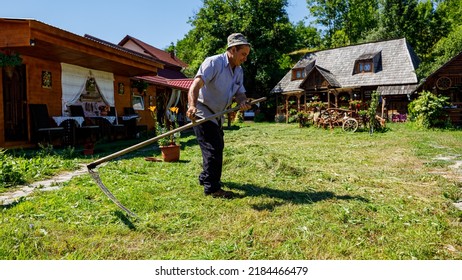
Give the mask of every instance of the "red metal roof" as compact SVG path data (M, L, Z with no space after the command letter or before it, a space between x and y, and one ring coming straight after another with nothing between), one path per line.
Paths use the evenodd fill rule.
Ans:
M193 81L193 79L168 79L163 77L157 76L138 76L140 77L135 77L141 79L142 79L149 83L160 85L172 88L183 90L188 90L191 85Z
M189 89L193 81L193 79L170 79L172 80L168 80L168 82L171 86L176 87L178 87L184 89Z

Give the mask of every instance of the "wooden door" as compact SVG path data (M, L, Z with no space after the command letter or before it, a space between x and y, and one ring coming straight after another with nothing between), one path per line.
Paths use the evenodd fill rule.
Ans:
M27 117L27 102L25 65L15 67L12 76L8 75L4 69L2 69L3 85L3 103L4 125L4 131L5 141L28 141L27 124L28 124Z

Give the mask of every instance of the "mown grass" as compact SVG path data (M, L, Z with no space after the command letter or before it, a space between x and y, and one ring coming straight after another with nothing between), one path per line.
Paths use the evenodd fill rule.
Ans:
M98 168L101 179L119 200L138 215L138 219L128 217L103 194L89 175L74 178L59 190L51 192L37 192L13 205L3 207L0 218L0 259L285 259L462 259L462 213L453 206L453 202L462 200L461 183L438 175L434 171L446 171L453 162L436 159L446 155L457 161L462 159L462 131L416 131L403 124L391 124L388 133L360 133L348 134L338 130L331 131L312 128L299 128L294 125L246 123L225 131L226 142L223 181L225 186L239 195L233 200L223 200L204 196L196 179L202 167L200 151L192 134L182 138L181 162L176 163L146 162L144 156L160 156L155 145L118 160L114 160Z

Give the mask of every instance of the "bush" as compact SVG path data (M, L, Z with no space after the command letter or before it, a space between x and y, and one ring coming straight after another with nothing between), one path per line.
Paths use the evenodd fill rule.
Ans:
M275 115L275 122L278 123L285 123L286 121L286 116L283 114L279 114Z
M10 187L19 184L24 183L24 179L22 174L15 163L13 158L5 153L6 151L2 149L0 149L0 187Z
M448 119L443 107L449 106L448 97L442 96L438 96L428 91L423 91L418 98L414 100L408 105L408 109L410 120L416 123L417 127L424 128L448 127Z
M254 118L254 122L264 122L266 118L265 114L260 112L258 113L256 113Z
M385 132L386 130L385 128L376 117L377 113L377 108L379 104L379 101L380 93L374 91L371 96L369 107L365 112L366 118L368 121L368 125L370 133L373 133L374 131L381 132Z

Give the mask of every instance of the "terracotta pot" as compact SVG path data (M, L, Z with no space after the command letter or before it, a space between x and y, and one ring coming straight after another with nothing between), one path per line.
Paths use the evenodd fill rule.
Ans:
M94 151L94 143L85 143L84 145L84 149L83 151L84 155L93 155Z
M160 147L163 160L166 162L174 162L179 161L180 155L180 146L178 145L171 145L167 146L162 146Z

